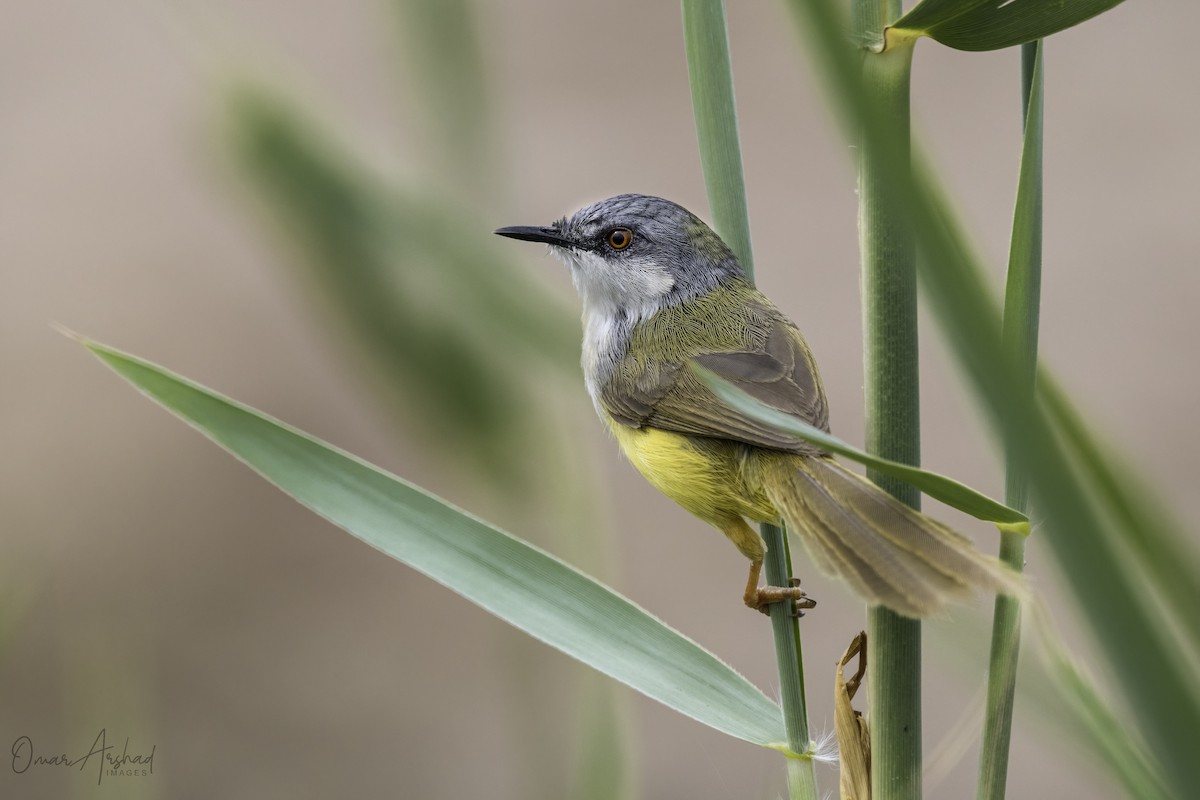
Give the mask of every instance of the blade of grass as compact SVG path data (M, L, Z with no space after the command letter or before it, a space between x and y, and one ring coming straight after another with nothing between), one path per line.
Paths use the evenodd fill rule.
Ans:
M754 268L733 89L724 0L682 0L681 12L688 69L702 165L714 228L740 260L748 279L753 280ZM812 748L807 719L802 648L798 621L783 603L775 603L770 612L780 683L780 694L789 748L795 753L811 756ZM788 586L793 572L789 546L782 527L765 523L759 528L767 548L765 567L767 581L774 585ZM791 800L817 800L817 787L811 757L788 765L788 783Z
M1037 42L1022 47L1022 85L1024 137L1009 258L1002 333L1003 346L1023 381L1026 394L1033 394L1036 369L1039 318L1042 230L1043 83L1042 44ZM995 599L990 650L987 697L977 794L978 800L1003 800L1005 795L1021 633L1021 598L1002 595ZM1006 468L1006 500L1009 505L1028 512L1028 477L1011 456ZM1002 534L1000 558L1018 573L1024 570L1025 537L1007 531Z
M141 359L85 339L84 343L99 359L157 403L177 415L303 505L373 547L406 564L532 636L681 713L729 735L762 746L786 749L780 708L721 660L623 597L551 555L485 523L406 482L333 447Z
M1028 519L1025 514L998 502L944 475L886 459L858 449L826 432L764 404L705 368L693 364L689 367L722 401L753 419L817 445L830 452L841 455L904 482L938 500L982 520L997 523L1002 530L1010 530L1021 536L1028 534Z

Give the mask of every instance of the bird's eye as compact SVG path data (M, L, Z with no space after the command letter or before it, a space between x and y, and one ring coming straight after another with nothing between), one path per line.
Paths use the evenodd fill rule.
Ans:
M607 234L606 241L613 249L620 250L624 249L629 246L632 241L633 237L632 231L627 228L622 227L613 229Z

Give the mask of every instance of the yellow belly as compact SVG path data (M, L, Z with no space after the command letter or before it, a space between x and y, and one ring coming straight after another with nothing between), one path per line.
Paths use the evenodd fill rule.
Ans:
M758 521L772 521L778 518L777 511L761 491L746 484L747 447L733 442L695 438L650 427L632 428L610 421L609 426L624 453L644 477L661 492L693 514L713 524L718 524L732 515L745 516Z

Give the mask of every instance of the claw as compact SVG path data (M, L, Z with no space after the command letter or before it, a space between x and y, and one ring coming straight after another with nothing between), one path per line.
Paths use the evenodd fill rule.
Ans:
M801 596L793 601L793 608L791 616L798 619L805 616L804 610L815 608L817 604L815 600L809 597L805 593ZM792 585L798 585L798 579L793 578L792 580L797 582Z

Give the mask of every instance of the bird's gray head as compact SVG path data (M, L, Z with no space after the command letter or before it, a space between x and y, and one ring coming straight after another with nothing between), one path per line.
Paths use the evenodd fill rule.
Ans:
M570 267L573 279L582 298L586 315L601 314L643 320L658 310L700 296L728 280L745 278L741 267L725 243L696 216L673 202L653 196L626 194L599 201L545 227L518 226L498 229L495 233L512 238L546 243Z

